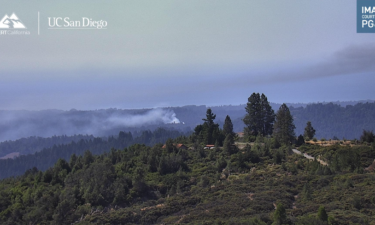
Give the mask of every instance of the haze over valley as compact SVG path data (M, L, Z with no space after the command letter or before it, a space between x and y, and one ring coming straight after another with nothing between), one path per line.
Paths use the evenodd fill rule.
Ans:
M147 130L153 131L159 128L179 131L185 133L191 133L195 127L201 123L208 107L217 115L216 120L221 127L224 123L225 118L228 114L233 122L233 128L235 132L243 132L245 125L242 120L246 113L244 105L213 106L209 107L204 105L198 106L192 105L188 106L147 109L120 109L80 110L73 109L68 111L60 110L43 110L39 111L17 110L0 110L0 141L12 141L23 138L34 137L48 138L54 136L88 135L94 137L100 137L117 136L120 131L131 132L135 138ZM302 134L307 121L312 121L316 130L316 137L328 139L336 138L359 139L362 130L374 130L375 104L373 100L361 101L305 104L301 103L287 104L290 108L296 127L296 135ZM281 104L271 103L272 108L277 111ZM1 153L0 158L6 155ZM7 150L7 154L12 152Z

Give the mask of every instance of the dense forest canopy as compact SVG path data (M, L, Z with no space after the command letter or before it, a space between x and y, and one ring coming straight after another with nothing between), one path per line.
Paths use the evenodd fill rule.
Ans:
M108 152L113 148L122 149L136 143L151 146L160 143L164 143L167 139L181 137L177 139L184 143L184 136L191 134L189 133L184 133L174 130L168 130L160 128L152 132L150 131L143 131L140 135L135 137L129 132L121 132L115 137L111 136L105 139L101 138L80 139L80 140L64 144L55 144L40 151L33 154L23 155L14 159L10 159L0 160L0 180L7 177L21 175L27 170L36 167L41 171L45 171L53 165L59 159L69 160L72 154L81 155L87 150L96 155ZM27 141L23 142L16 142L8 142L8 146L12 149L16 147L23 148L27 148L30 142ZM41 145L45 143L45 139L38 139ZM58 139L60 137L53 137Z
M218 146L213 149L203 149L203 145L196 145L187 138L168 139L166 146L158 145L149 146L137 144L119 149L112 149L96 156L104 142L99 139L93 139L98 149L93 148L93 152L86 150L80 155L72 154L68 160L60 159L50 168L43 172L33 167L21 176L0 180L0 224L169 224L173 223L208 224L352 224L367 224L375 219L374 174L366 170L375 156L375 145L358 144L352 147L338 144L326 147L303 144L299 149L308 154L318 156L328 164L324 165L316 160L311 161L300 155L292 153L290 145L275 149L271 139L258 137L254 144L242 147L232 146L231 152ZM114 138L113 143L132 138L129 133L121 133L118 138ZM176 144L185 141L188 148L178 148Z
M45 148L51 147L55 145L68 144L72 142L77 142L81 140L89 140L95 138L91 135L79 135L69 136L64 135L60 136L54 136L45 138L32 136L34 137L23 138L13 141L8 141L0 142L0 157L4 156L10 153L17 152L21 154L21 155L32 154Z

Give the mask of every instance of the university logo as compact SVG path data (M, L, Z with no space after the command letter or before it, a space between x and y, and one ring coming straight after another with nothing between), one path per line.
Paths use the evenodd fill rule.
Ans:
M26 29L25 25L22 22L17 16L14 12L10 17L6 14L1 20L0 23L0 29Z

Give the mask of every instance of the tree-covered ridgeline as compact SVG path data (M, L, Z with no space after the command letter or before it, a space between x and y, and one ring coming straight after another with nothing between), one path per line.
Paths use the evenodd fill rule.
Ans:
M89 140L95 137L91 135L77 135L69 136L63 135L61 136L54 136L45 138L41 137L36 137L34 136L26 138L22 138L14 141L8 141L0 142L0 157L4 156L10 153L17 152L23 155L32 154L45 148L51 147L55 145L68 144L72 142L77 142L81 140Z
M112 129L103 129L98 125L93 126L96 129L89 129L85 126L95 121L102 125L101 121L106 121L110 117L114 115L123 115L127 114L136 115L143 115L152 109L134 110L108 109L104 110L82 111L58 111L54 110L38 111L9 111L5 114L2 110L3 119L10 114L20 120L14 121L4 120L1 124L0 138L2 141L9 140L15 140L19 138L32 136L49 137L56 135L92 134L96 137L106 137L112 135L117 135L120 131L131 132L134 134L145 130L154 130L160 127L168 129L175 129L185 133L193 129L196 125L201 123L202 117L208 108L204 105L199 106L191 105L189 106L165 108L166 111L173 111L182 123L177 124L145 124L135 127L124 127L119 123ZM295 131L296 135L304 134L304 129L310 120L316 132L315 137L318 139L324 138L332 140L334 136L340 139L358 139L363 129L368 130L375 130L375 103L371 102L351 102L350 105L337 102L335 103L287 104L294 119L294 123L296 127ZM233 128L235 132L242 132L245 126L242 120L247 113L245 108L247 104L239 105L214 106L210 107L216 116L216 123L223 127L226 116L229 115L233 124ZM77 125L73 131L70 129L66 133L66 123L62 122L67 120ZM281 104L269 102L275 112L280 108Z
M345 107L331 103L326 104L320 103L306 105L306 108L300 107L297 108L293 107L289 107L291 113L294 119L294 123L296 127L296 135L304 134L304 129L308 121L310 121L316 131L315 136L318 139L324 138L329 139L336 137L340 139L358 139L362 133L363 130L375 130L375 103L359 103L355 105L348 105Z
M11 142L4 142L0 144L5 149L35 149L39 146L47 145L60 140L65 141L69 140L73 138L75 140L80 137L85 137L81 140L75 141L69 144L58 144L32 155L22 156L16 159L0 160L0 178L19 175L23 173L28 169L35 167L43 171L49 168L57 159L62 158L66 160L73 154L82 155L84 151L88 149L95 154L99 154L103 152L108 151L112 148L122 148L130 145L134 143L143 143L148 145L152 145L158 143L163 143L169 138L173 138L184 135L183 133L162 129L158 129L153 132L149 131L145 131L134 138L130 132L120 132L118 138L110 137L108 139L94 138L91 136L84 136L78 135L70 137L63 136L61 137L55 136L51 138L40 138L32 137ZM222 146L228 152L234 151L232 147L236 138L233 128L233 124L231 118L227 115L222 129L221 130L219 124L215 122L216 116L211 109L207 109L203 124L197 126L194 133L188 138L181 138L181 142L187 142L194 143L194 149L202 149L198 145L214 145L217 147ZM293 124L294 120L291 116L287 106L284 103L277 112L276 120L273 131L274 133L268 133L273 146L295 144L298 146L302 145L305 141L303 136L294 137L293 130ZM366 142L371 143L374 139L374 135L372 131L363 130L363 134L360 138L362 142ZM260 95L254 92L249 99L257 99L267 105L267 98L264 94ZM305 139L307 134L313 135L315 131L310 121L306 124L305 135ZM245 116L244 122L247 118L251 118L250 115ZM254 140L257 138L253 136L249 139ZM275 120L270 117L269 121ZM272 116L272 113L267 114ZM264 124L263 127L268 127ZM262 107L266 109L269 107ZM286 126L281 124L287 124Z
M162 129L158 129L154 132L148 131L144 131L138 136L134 138L130 132L120 132L118 138L110 137L108 139L94 138L91 136L81 136L87 138L79 141L75 141L69 144L55 145L40 152L32 155L22 156L16 159L0 160L0 178L19 175L23 173L27 170L35 166L40 170L44 171L56 162L57 159L62 158L68 160L71 154L81 155L87 148L95 154L99 154L112 148L122 148L130 145L134 143L144 143L148 145L159 143L164 143L168 138L172 138L183 135L183 133ZM209 145L222 146L227 152L231 152L236 136L233 130L233 124L231 118L227 115L221 131L219 124L215 122L216 116L210 108L206 113L206 118L203 118L203 124L197 126L194 133L187 139L181 141L194 143L194 149L199 149L199 145ZM274 146L285 144L287 145L295 143L298 147L304 143L304 136L294 137L293 130L293 119L288 111L288 108L284 103L278 111L273 132L269 133ZM40 146L43 144L51 144L51 140L67 140L70 138L75 138L82 137L79 135L71 137L33 138L23 139L12 142L5 142L0 144L0 146L10 146L10 149L22 148L27 149L30 142L34 146ZM373 132L364 130L361 140L366 140L370 143L374 138ZM267 99L264 94L260 95L253 92L253 99L259 99L267 103ZM308 129L307 133L314 134L315 130L308 121L305 131ZM249 114L244 118L250 118ZM252 140L257 137L252 136ZM276 119L269 119L270 121ZM287 124L286 126L281 124Z
M95 155L110 151L112 148L121 149L136 143L149 145L150 146L160 143L164 143L167 139L180 137L180 142L185 143L187 140L183 137L190 133L182 133L178 131L160 128L152 132L150 131L143 131L140 136L135 137L129 132L120 132L118 136L116 137L111 136L105 139L101 138L82 139L78 141L73 141L68 144L59 144L42 150L33 154L23 155L14 159L10 159L0 160L0 180L7 177L21 175L27 170L35 167L39 170L44 171L53 165L60 158L67 160L74 154L77 155L82 155L86 150L90 150ZM27 148L27 145L19 145L25 148ZM15 143L20 143L16 141Z
M307 123L309 120L316 131L315 136L318 139L324 138L329 139L333 139L333 137L337 137L340 139L359 139L363 129L371 131L371 130L375 131L375 107L375 103L360 103L353 105L340 106L340 105L332 103L314 103L303 106L305 107L291 104L287 104L293 117L296 128L295 133L298 135L303 135ZM224 121L225 115L229 115L231 117L235 132L242 132L246 126L242 120L247 113L245 109L239 110L240 106L225 106L221 107L211 107L216 113L219 120ZM280 104L269 103L276 112L280 106ZM244 105L240 105L244 108Z

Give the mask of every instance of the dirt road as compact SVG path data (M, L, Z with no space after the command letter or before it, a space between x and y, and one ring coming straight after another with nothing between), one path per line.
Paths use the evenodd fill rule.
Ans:
M296 149L292 149L292 151L296 154L297 154L301 155L310 160L314 160L315 158L305 153L303 153ZM317 157L317 161L321 164L325 166L326 166L328 165L329 164L324 161L318 158Z

